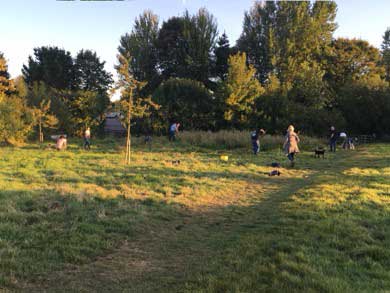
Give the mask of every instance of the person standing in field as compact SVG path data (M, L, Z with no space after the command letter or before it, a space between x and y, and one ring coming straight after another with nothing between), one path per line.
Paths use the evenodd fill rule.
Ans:
M290 125L287 130L286 138L283 146L286 154L288 158L291 163L291 167L294 167L295 163L295 154L300 152L299 151L298 144L300 140L297 134L295 133L293 125Z
M89 126L85 131L84 134L84 149L86 149L90 150L90 147L91 143L90 142L91 134Z
M252 132L251 135L252 147L254 155L257 155L259 153L260 149L260 136L261 136L265 134L265 130L264 129L260 129Z
M329 140L330 152L336 152L336 144L338 137L336 130L334 126L331 126L330 131Z
M175 141L176 139L176 135L179 131L180 123L175 122L172 124L171 125L169 129L169 141Z

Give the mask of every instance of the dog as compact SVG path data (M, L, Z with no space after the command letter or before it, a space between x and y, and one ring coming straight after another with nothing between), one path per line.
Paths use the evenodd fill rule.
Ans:
M316 158L320 158L322 155L323 160L324 159L326 150L323 148L319 147L315 149L314 152L314 157Z
M269 164L270 167L279 168L281 167L281 164L277 162L271 162L273 163Z
M268 176L280 176L281 174L281 172L277 170L274 170L270 172L269 171Z
M172 165L180 165L180 160L173 160L172 163Z

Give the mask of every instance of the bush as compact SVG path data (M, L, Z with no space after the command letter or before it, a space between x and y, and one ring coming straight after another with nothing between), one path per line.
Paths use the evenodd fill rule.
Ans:
M5 143L14 145L22 143L26 138L30 131L31 131L34 124L33 114L31 110L26 105L24 100L15 96L8 97L4 95L0 95L0 143Z

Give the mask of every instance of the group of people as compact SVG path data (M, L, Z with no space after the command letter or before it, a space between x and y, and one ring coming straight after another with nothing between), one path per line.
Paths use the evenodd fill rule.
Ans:
M56 138L56 144L55 149L59 151L62 151L67 149L67 139L66 135L61 135ZM90 142L91 136L91 131L89 127L85 130L83 138L84 140L84 146L83 144L84 149L89 150L90 150L91 146L91 140Z
M348 135L344 132L337 132L335 127L333 126L331 126L330 130L329 141L330 151L332 152L336 152L336 148L337 142L339 138L343 138L344 140L342 146L343 150L344 149L352 150L355 149L354 141L352 137L348 137Z
M287 132L283 146L284 151L291 164L291 166L294 166L295 162L295 154L299 152L299 148L298 145L300 141L299 137L298 136L295 132L294 126L290 125L287 130ZM266 131L263 129L258 129L260 130L253 131L251 134L252 148L254 155L258 154L260 150L260 137L265 135Z
M294 126L290 125L287 129L287 131L284 142L283 147L285 153L293 168L295 162L295 154L299 153L299 149L298 145L300 141L299 137L295 131ZM346 149L355 149L353 139L348 137L345 132L340 133L336 132L335 126L331 126L330 130L329 139L329 144L330 152L336 152L337 141L339 137L344 137L343 148ZM260 137L266 134L265 129L260 129L252 132L251 135L252 147L254 155L258 154L260 150Z
M285 154L293 167L295 163L295 155L299 153L299 149L298 145L300 141L299 137L295 131L294 126L290 125L287 130L283 147ZM333 125L330 129L329 140L329 146L331 152L336 152L336 147L337 141L339 137L344 137L343 149L354 149L353 140L347 137L346 132L338 133ZM252 149L255 156L260 152L260 138L266 134L266 131L263 129L258 129L251 133ZM173 122L169 128L169 141L175 141L181 124L177 122ZM57 140L56 145L56 150L65 150L67 147L67 139L65 135L60 135ZM83 136L84 140L84 149L89 150L91 147L91 131L89 127L85 131Z

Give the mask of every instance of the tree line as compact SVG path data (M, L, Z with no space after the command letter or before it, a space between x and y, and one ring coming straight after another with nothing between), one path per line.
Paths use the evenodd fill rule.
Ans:
M131 124L135 131L141 133L163 133L171 121L180 121L184 129L206 130L267 128L271 133L283 132L287 124L293 124L304 133L321 136L332 125L353 133L374 133L381 135L390 134L390 43L390 28L384 33L381 50L360 39L333 38L337 25L335 21L337 9L336 3L331 1L265 1L258 1L245 13L241 35L235 44L231 45L226 33L219 34L216 18L204 7L193 15L186 11L180 16L172 17L161 23L158 16L148 10L137 17L131 30L120 38L118 49L118 80L115 84L111 75L105 71L104 64L94 51L82 50L74 58L66 50L55 47L36 47L23 68L21 77L10 81L4 57L0 54L0 105L1 117L0 140L13 136L24 137L33 131L38 132L52 128L72 134L79 134L86 125L98 130L104 125L104 114L112 105L109 98L111 89L121 89L121 100L114 105L127 117L127 110L131 109Z

